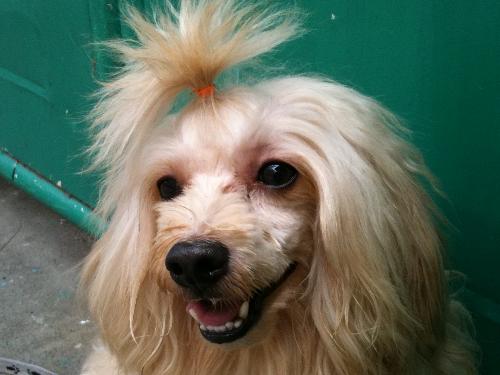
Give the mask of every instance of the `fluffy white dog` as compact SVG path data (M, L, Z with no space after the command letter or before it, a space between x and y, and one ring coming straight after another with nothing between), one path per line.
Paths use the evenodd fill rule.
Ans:
M93 112L95 165L106 169L99 211L112 222L86 260L81 283L101 337L82 370L84 374L223 374L346 374L475 374L470 340L462 327L468 317L459 304L448 297L433 206L420 183L430 177L417 151L400 137L401 129L394 117L374 101L346 87L322 78L288 76L223 90L214 86L214 79L224 70L268 51L300 31L293 12L272 10L235 0L183 0L178 10L167 4L167 10L156 14L150 23L131 8L128 19L138 38L138 43L114 42L108 44L124 59L123 71L103 87L102 98ZM186 88L193 91L191 102L177 115L168 115L175 97Z

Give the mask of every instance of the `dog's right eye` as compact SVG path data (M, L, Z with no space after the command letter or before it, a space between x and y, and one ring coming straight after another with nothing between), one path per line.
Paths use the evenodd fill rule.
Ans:
M275 189L279 189L284 188L289 186L296 180L298 173L294 167L287 163L280 161L272 161L267 163L262 166L258 173L257 180L259 181L268 187Z
M167 176L162 178L157 182L157 186L161 197L164 200L171 200L173 199L182 193L182 188L174 177L170 176Z

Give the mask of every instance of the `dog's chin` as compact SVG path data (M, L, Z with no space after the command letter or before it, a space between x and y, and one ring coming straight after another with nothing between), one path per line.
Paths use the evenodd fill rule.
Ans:
M292 274L296 267L296 263L292 263L280 277L265 288L255 291L248 301L231 301L219 299L214 303L210 300L193 300L188 303L187 310L195 320L199 327L202 337L211 343L220 344L226 344L235 342L245 337L250 330L257 324L262 316L266 300Z

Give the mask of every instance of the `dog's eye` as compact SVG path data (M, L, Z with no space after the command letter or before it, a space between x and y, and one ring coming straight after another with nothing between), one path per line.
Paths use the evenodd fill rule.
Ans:
M278 161L272 161L267 163L262 166L258 173L257 179L264 184L269 187L278 189L286 187L292 184L296 179L298 174L296 169L290 165L284 162Z
M158 188L160 195L163 200L169 200L173 199L182 193L182 188L174 177L171 176L167 176L160 179L157 183Z

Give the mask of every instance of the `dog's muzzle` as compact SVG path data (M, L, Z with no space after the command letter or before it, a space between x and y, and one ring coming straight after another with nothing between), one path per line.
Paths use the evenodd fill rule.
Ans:
M262 289L254 291L251 297L245 301L236 301L219 296L215 297L213 293L216 289L216 284L228 273L229 265L229 251L222 243L215 241L192 241L190 242L180 242L173 246L166 257L165 264L173 280L180 286L188 290L194 299L188 302L186 310L198 323L202 336L208 341L219 344L232 342L244 336L260 319L266 297L279 287L295 269L295 263L291 264L279 278Z

